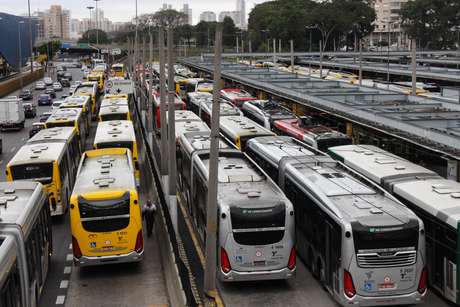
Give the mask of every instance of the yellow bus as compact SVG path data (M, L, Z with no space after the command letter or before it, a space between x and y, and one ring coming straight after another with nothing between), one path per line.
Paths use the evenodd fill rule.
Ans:
M141 207L135 181L134 170L130 150L125 148L110 148L87 151L83 154L78 171L76 181L70 202L70 218L72 239L73 257L76 265L85 266L127 262L137 262L142 260L144 251L142 227Z
M82 82L77 88L74 92L73 95L78 96L90 96L91 98L91 112L93 116L93 118L96 116L97 112L96 113L97 105L98 83L96 82L88 81L86 82Z
M93 144L93 149L114 148L126 148L130 149L134 166L137 185L139 185L140 180L139 157L138 149L134 127L132 122L128 120L113 120L109 121L103 121L99 122L97 128Z
M86 138L89 134L89 130L86 129L86 124L85 120L82 115L82 109L76 108L65 108L63 109L55 109L52 113L48 118L45 123L45 128L49 129L55 127L74 127L80 139L81 148L85 149Z
M125 78L125 69L124 64L121 63L117 63L112 65L112 70L114 74L115 77L120 77Z
M89 133L91 126L92 115L91 112L91 97L87 96L79 96L73 95L69 97L68 97L60 104L59 109L78 108L82 109L82 115L84 119L86 124L86 128Z
M118 120L132 120L132 118L128 103L128 99L123 97L117 98L119 97L107 98L107 94L102 101L99 109L98 118L99 122L105 121Z
M91 72L87 77L87 81L92 82L97 82L98 86L98 90L101 91L104 89L104 78L103 74L102 74L98 72Z
M64 215L68 207L69 197L71 193L76 166L69 158L67 151L67 145L65 142L57 143L40 143L26 144L20 148L13 158L8 163L6 167L6 175L7 181L26 180L31 180L39 182L43 184L48 194L51 215Z

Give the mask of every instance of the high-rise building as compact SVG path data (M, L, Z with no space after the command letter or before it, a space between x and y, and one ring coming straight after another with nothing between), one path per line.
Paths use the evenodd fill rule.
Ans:
M172 9L172 5L164 3L162 7L162 10L165 10Z
M237 26L242 29L246 29L247 28L246 17L246 7L245 0L237 0L236 5L236 10L238 13L238 22L236 22Z
M190 8L188 4L184 4L183 7L182 11L186 16L184 22L186 24L191 25L193 22L192 17L193 17L192 13L192 9Z
M216 14L213 12L209 11L205 11L200 14L200 21L211 22L216 22Z
M66 40L70 38L70 11L61 9L63 8L59 5L52 5L49 10L46 10L43 15L44 25L44 36L46 39L53 38L57 38Z
M371 45L375 44L376 42L383 41L387 42L390 38L390 45L405 45L407 41L407 36L404 32L401 26L401 20L400 13L402 5L411 0L374 0L374 7L376 16L374 32L372 33L370 41Z

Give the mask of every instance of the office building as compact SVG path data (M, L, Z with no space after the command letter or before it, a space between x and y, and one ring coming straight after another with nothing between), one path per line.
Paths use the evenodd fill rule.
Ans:
M209 11L205 11L200 14L200 21L211 22L216 22L216 14L213 12Z

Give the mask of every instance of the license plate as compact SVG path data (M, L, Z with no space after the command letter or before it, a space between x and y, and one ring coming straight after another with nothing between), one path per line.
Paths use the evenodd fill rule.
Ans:
M254 261L254 266L265 266L266 265L266 261Z

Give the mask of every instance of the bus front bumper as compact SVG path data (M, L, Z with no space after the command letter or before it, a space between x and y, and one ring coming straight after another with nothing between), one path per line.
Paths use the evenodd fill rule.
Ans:
M225 273L219 270L219 279L224 282L247 281L269 280L273 280L288 279L295 276L296 272L296 267L292 270L286 268L277 270L257 271L248 272L238 271L231 270L229 273Z
M411 293L398 295L388 296L374 296L376 297L355 295L352 299L345 298L342 302L342 306L383 306L406 305L410 305L422 303L426 294L426 290L422 295L417 291Z
M134 251L127 254L104 256L89 257L91 256L83 256L79 258L74 257L74 261L75 265L80 266L91 266L109 264L117 263L140 262L143 258L144 251L138 253Z

